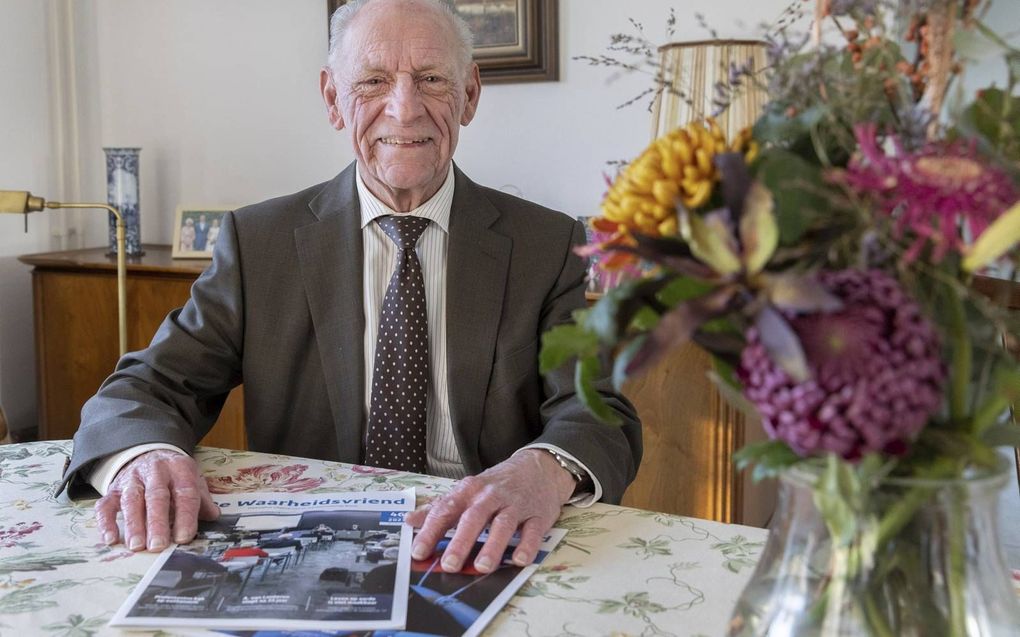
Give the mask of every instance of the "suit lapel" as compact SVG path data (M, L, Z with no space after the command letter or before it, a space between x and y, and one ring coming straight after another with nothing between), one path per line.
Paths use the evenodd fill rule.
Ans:
M360 221L360 205L356 190L354 164L350 164L308 204L317 221L295 229L295 239L304 287L312 319L333 418L340 459L346 462L360 463L365 422L364 405L364 380L363 245Z
M500 214L476 185L455 167L456 184L450 218L447 263L447 350L448 378L457 380L449 383L449 397L452 420L462 460L469 474L482 470L478 449L478 444L487 388L490 376L510 261L513 240L490 229Z

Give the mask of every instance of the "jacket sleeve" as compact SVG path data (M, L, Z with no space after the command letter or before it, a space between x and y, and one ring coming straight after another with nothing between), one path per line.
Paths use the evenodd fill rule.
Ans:
M606 374L595 383L596 389L621 419L622 425L604 425L585 409L576 393L574 381L575 364L569 363L544 376L544 400L541 406L541 414L544 424L543 433L533 442L549 444L565 450L580 461L597 477L603 488L602 502L617 503L622 499L625 490L636 476L642 453L641 425L633 405L620 393L614 389ZM546 299L541 320L542 333L559 324L570 321L574 310L585 306L585 260L573 253L573 248L585 243L583 224L575 222L560 274ZM603 369L609 368L604 359Z
M66 488L72 499L91 492L86 479L95 463L106 456L140 444L155 443L171 444L190 453L215 422L231 389L241 382L241 361L243 338L243 289L236 225L233 213L226 213L211 265L196 281L187 304L167 316L147 348L123 356L112 374L82 409L81 422L74 438L73 453L65 469L60 491Z

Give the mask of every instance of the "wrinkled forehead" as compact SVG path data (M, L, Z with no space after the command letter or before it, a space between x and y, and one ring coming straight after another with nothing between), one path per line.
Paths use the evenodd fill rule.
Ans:
M388 71L433 69L451 72L457 67L457 58L452 47L434 38L407 37L386 39L368 40L358 51L353 51L348 61L350 68L357 70L366 69L389 70Z
M339 67L355 71L367 69L378 69L391 71L429 68L452 71L458 68L458 42L456 34L451 25L443 17L427 12L412 12L396 15L374 14L356 17L343 41L344 54Z

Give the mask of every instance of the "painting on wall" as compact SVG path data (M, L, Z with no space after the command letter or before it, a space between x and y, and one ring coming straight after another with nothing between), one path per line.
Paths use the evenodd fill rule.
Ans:
M473 58L479 66L483 84L558 80L558 0L453 0L454 9L470 26L475 36ZM347 0L327 0L328 15L332 13Z

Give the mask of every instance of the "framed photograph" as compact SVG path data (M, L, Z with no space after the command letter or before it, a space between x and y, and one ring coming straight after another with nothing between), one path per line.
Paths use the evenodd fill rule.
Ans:
M212 258L213 249L219 236L223 216L235 208L218 206L180 206L176 209L172 250L172 258L197 258L208 259Z
M483 84L558 80L558 0L452 0L458 14L466 20L475 35L473 58L479 66ZM329 16L347 0L327 0Z

